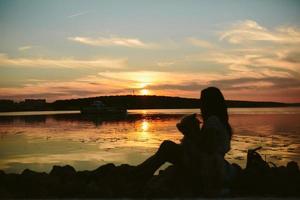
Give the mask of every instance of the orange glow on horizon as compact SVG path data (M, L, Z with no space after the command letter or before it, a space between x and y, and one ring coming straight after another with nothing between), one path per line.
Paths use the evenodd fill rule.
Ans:
M150 93L151 92L147 89L142 89L141 91L140 89L140 94L143 95L149 95Z

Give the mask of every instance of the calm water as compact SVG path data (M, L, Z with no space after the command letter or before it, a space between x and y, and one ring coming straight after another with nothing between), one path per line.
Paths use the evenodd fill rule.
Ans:
M50 171L53 165L61 165L70 164L78 170L94 169L103 164L111 162L118 164L123 163L138 164L155 152L162 140L169 139L178 143L182 136L177 130L175 125L183 115L198 112L198 109L178 109L170 110L164 109L162 110L131 110L126 118L105 120L98 118L90 118L80 115L78 111L0 113L0 168L8 172L20 172L26 168L41 171ZM236 108L230 110L230 121L234 131L231 150L226 157L229 161L238 163L243 166L245 165L246 152L248 148L263 146L261 152L266 159L280 165L285 164L291 160L300 161L300 108L255 108L247 109Z

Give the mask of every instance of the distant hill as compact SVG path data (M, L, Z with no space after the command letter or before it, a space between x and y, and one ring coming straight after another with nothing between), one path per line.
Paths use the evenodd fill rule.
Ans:
M33 101L17 103L9 100L0 100L0 111L4 112L13 111L21 111L54 110L78 110L82 107L88 106L95 101L101 101L109 106L120 107L128 109L165 109L188 108L199 108L199 99L191 98L174 97L164 96L159 96L151 95L153 96L133 95L122 95L120 96L104 96L84 98L73 99L65 100L58 100L52 103L44 103L40 100L37 100L38 104ZM285 107L300 106L300 103L291 103L269 102L243 101L226 100L228 107Z
M200 103L199 99L193 98L172 97L166 96L157 96L153 95L149 96L139 95L125 95L121 96L105 96L86 98L75 99L65 100L58 100L53 103L53 107L57 109L67 108L70 109L77 109L84 106L90 105L94 101L101 101L106 104L110 106L121 107L129 109L164 109L187 108L199 108ZM225 101L229 107L281 107L296 106L300 106L300 103L290 103L268 102L242 101L230 100Z

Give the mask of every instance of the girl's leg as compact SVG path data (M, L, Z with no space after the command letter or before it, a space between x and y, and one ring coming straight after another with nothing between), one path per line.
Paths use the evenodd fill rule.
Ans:
M182 152L181 147L180 145L168 140L164 140L161 144L157 152L152 156L139 165L137 167L142 176L149 177L151 177L155 172L158 168L166 162L169 162L175 165L181 164L180 160L182 159Z

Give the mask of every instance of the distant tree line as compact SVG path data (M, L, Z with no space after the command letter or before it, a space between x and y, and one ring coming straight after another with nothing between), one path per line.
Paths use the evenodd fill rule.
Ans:
M0 100L0 111L4 112L13 111L27 111L50 110L78 110L83 107L91 105L95 101L101 101L105 104L109 106L118 107L129 109L164 109L195 108L199 108L200 103L200 99L190 98L160 96L126 95L119 96L101 96L97 97L83 98L63 100L58 100L52 103L48 103L42 99L28 99L24 101L18 103L11 100ZM263 102L245 101L241 101L227 100L228 107L277 107L296 106L300 106L300 103L289 104L285 103L273 102Z

